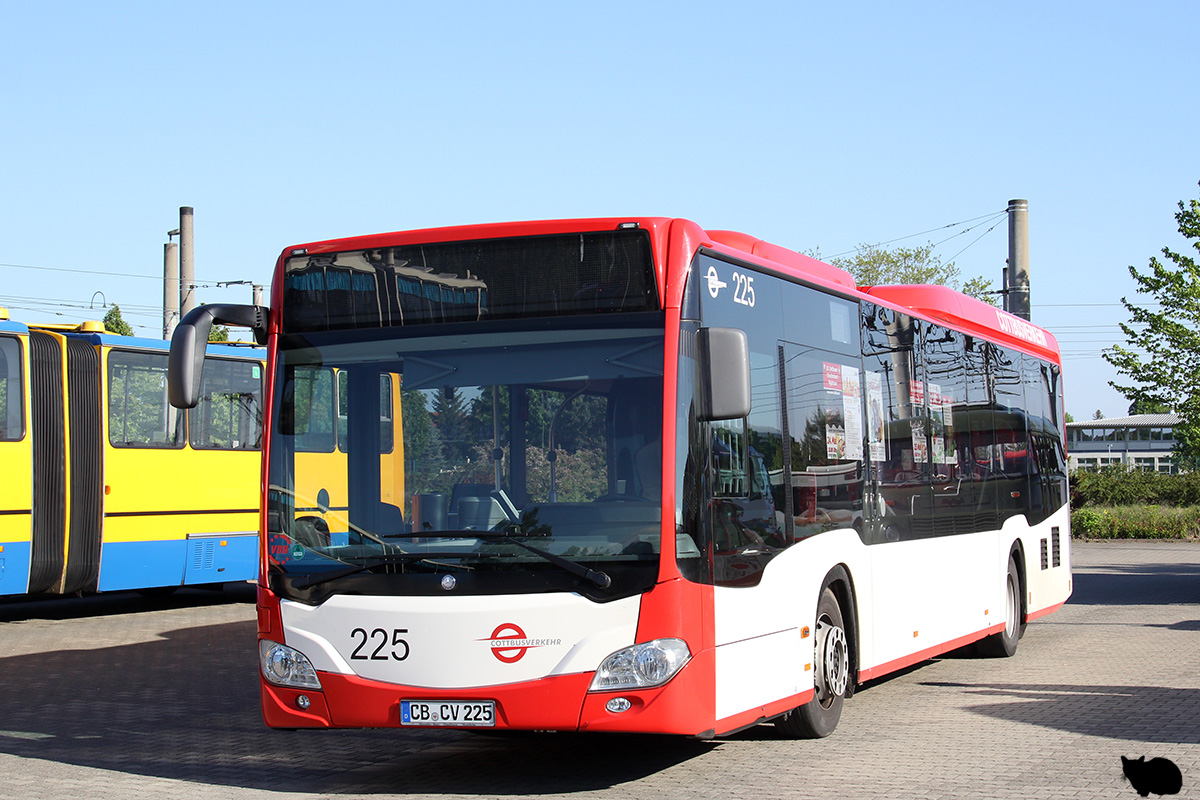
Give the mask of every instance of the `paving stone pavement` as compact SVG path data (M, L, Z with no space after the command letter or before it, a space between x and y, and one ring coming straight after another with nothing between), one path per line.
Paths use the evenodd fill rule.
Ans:
M847 703L839 729L826 740L797 742L783 739L768 724L713 742L642 736L535 734L506 737L443 731L270 732L260 722L257 694L252 586L238 585L221 591L187 590L153 600L130 594L45 601L0 601L0 797L15 800L129 798L452 797L783 798L1137 798L1122 774L1120 757L1168 758L1183 771L1182 798L1200 793L1200 543L1121 542L1074 544L1075 594L1064 609L1030 625L1015 658L995 660L950 657L929 661L866 687Z

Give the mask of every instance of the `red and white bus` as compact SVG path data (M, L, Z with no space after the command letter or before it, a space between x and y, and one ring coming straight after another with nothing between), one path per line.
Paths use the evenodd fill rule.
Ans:
M171 399L183 407L193 402L199 364L193 353L212 321L251 326L268 345L269 394L258 623L263 717L277 727L423 727L654 732L710 738L769 720L794 737L828 736L857 684L970 644L982 655L1012 655L1027 622L1061 607L1072 590L1060 359L1054 337L1027 322L940 286L858 287L844 271L741 233L705 230L685 219L641 218L529 222L398 232L287 247L278 261L270 307L202 306L180 324L172 348ZM340 457L313 458L314 433L337 428Z

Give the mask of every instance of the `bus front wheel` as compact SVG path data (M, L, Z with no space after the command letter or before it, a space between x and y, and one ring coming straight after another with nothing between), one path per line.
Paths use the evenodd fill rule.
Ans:
M777 727L790 736L797 738L823 738L832 733L839 721L850 678L850 655L843 617L837 598L831 588L825 587L818 602L814 648L814 696L811 701L787 713L777 721Z

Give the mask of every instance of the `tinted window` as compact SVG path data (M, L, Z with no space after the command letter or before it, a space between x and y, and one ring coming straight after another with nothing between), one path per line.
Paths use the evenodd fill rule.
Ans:
M110 443L115 447L175 448L183 446L183 414L168 403L166 391L167 354L111 350L108 356L108 422Z
M393 417L392 388L392 375L385 374L379 376L380 396L379 400L380 414L380 453L391 453L394 447L395 427ZM337 442L338 450L346 453L348 445L348 418L350 373L340 370L337 374L338 394Z
M927 509L929 478L929 440L925 407L925 388L918 356L919 328L911 317L864 303L862 322L868 429L868 457L876 490L882 500L883 516L876 521L871 539L875 541L896 541L923 533L913 519L928 521Z
M319 254L300 254L288 259L285 266L283 327L287 333L525 317L547 317L586 313L653 311L659 309L648 233L638 229L573 234L427 244Z
M331 452L335 449L334 396L334 373L332 369L299 366L286 374L283 386L284 400L282 407L284 414L280 421L281 433L294 437L294 447L297 452Z
M203 373L199 404L189 415L189 440L192 447L199 449L256 450L261 447L262 425L262 367L259 363L219 359L207 359Z
M789 543L829 530L851 528L862 531L862 505L864 444L863 393L858 359L786 342L782 347L787 383L785 484L790 485L790 496L785 496L785 535Z
M1057 368L1019 352L864 303L863 323L869 454L873 479L884 501L885 514L872 535L875 542L998 529L1009 516L1024 514L1031 525L1041 521L1066 502L1061 393Z
M754 585L774 555L799 540L833 528L862 528L863 424L857 304L737 264L701 255L693 265L693 277L704 326L737 328L746 332L749 341L752 409L747 418L699 424L692 410L692 332L686 328L681 338L679 436L682 475L677 516L683 545L678 549L681 571L689 578L729 585ZM818 346L788 342L787 335L815 340Z
M23 390L21 347L19 339L10 337L0 337L0 440L13 441L22 439L24 435Z

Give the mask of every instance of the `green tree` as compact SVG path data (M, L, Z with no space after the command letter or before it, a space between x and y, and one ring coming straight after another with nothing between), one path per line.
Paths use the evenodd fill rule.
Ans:
M1129 405L1128 415L1164 414L1170 413L1171 409L1166 404L1143 400L1135 400Z
M466 406L460 391L456 387L446 386L438 390L434 397L432 415L438 440L442 448L443 456L450 464L461 464L467 460L469 448L469 440L467 427L469 423Z
M1153 256L1144 274L1131 265L1129 270L1137 285L1137 292L1147 298L1141 305L1122 297L1122 302L1130 316L1130 322L1121 324L1127 345L1116 345L1103 351L1105 358L1123 378L1109 383L1131 401L1158 404L1172 408L1181 420L1175 431L1177 460L1184 462L1200 457L1200 265L1193 256L1163 247L1164 262ZM1200 200L1192 199L1186 203L1180 200L1175 217L1179 231L1195 250L1200 250ZM1152 304L1159 306L1159 311L1149 310Z
M943 263L940 257L933 252L934 245L929 243L923 246L907 248L903 247L887 250L874 245L860 245L853 257L831 259L829 263L852 274L859 285L865 286L895 284L927 284L944 285L991 304L995 304L991 290L991 282L981 276L962 280L959 269L953 262Z
M132 336L134 332L131 326L123 320L119 306L115 304L113 304L103 318L103 325L108 332L119 335L128 336Z

